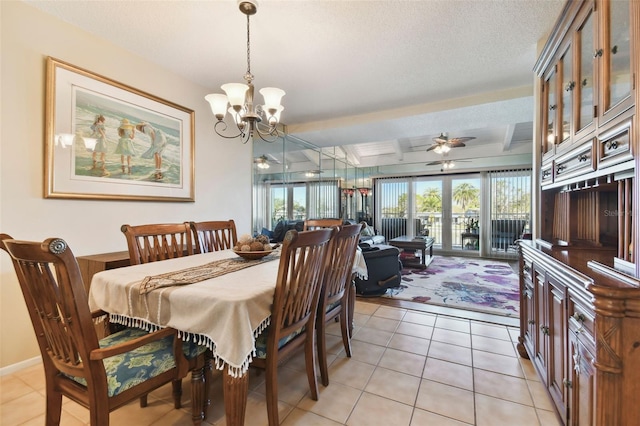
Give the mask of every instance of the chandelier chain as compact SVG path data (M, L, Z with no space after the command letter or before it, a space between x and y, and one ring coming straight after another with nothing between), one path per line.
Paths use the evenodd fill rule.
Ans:
M251 74L250 61L250 15L247 14L247 68L247 72L245 76L245 80L247 80L249 84L250 83L251 83L253 79L253 75Z

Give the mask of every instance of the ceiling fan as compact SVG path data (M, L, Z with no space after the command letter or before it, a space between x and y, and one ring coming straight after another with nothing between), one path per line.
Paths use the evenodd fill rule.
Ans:
M427 163L426 162L426 166L439 165L441 166L441 171L449 170L450 169L454 167L456 162L470 162L470 160L437 160L439 161L434 161Z
M267 158L267 155L261 155L261 156L254 158L254 163L258 168L263 169L267 169L270 167L270 163L280 164L280 161L279 161L270 155Z
M449 138L445 133L441 133L440 136L433 138L434 144L427 149L427 152L432 150L439 154L444 154L450 151L451 148L465 147L466 146L464 142L475 139L475 137L467 137Z

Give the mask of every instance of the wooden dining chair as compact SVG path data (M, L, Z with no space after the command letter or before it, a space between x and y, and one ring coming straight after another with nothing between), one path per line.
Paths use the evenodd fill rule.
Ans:
M309 219L304 221L304 226L303 230L306 231L316 229L325 228L329 228L335 226L341 226L343 223L342 219Z
M76 259L65 241L58 238L50 238L42 242L16 241L6 234L0 234L0 247L11 256L40 350L45 373L46 393L46 425L59 425L61 416L62 396L66 397L89 409L91 425L108 425L110 412L164 385L183 378L188 372L190 359L199 359L199 370L194 373L201 379L204 356L196 345L183 342L178 338L176 329L167 328L150 333L137 328L126 328L99 340L93 320L108 315L103 311L90 312L87 295ZM203 416L202 385L194 383L192 402L195 424L199 424Z
M141 264L194 254L194 247L190 225L186 222L184 223L148 224L133 226L126 224L121 226L121 230L125 235L129 252L131 265Z
M195 254L192 233L189 222L182 223L148 224L133 226L126 224L121 226L121 230L124 234L127 242L131 265L142 264ZM212 379L211 364L207 357L206 377L203 397L205 406L210 405L209 384ZM180 380L173 383L176 409L181 407L180 398L182 385ZM142 397L141 404L146 405L146 397ZM197 368L194 364L189 368Z
M333 237L329 249L329 253L326 257L326 265L324 269L323 283L320 294L318 313L316 317L317 348L322 384L327 387L329 383L326 349L326 326L329 321L339 319L343 343L347 357L351 357L350 335L351 331L349 298L355 296L351 286L353 265L359 240L361 224L343 226Z
M234 220L228 220L226 221L213 221L189 222L191 230L193 234L192 236L195 243L195 249L197 253L203 253L216 251L233 248L237 242L237 233Z
M322 270L325 264L329 243L336 229L322 229L305 232L288 231L283 242L274 296L270 325L256 340L256 353L250 366L266 370L266 395L269 426L279 425L277 369L279 364L295 350L304 347L307 377L313 401L318 399L318 389L315 364L315 320L322 281Z

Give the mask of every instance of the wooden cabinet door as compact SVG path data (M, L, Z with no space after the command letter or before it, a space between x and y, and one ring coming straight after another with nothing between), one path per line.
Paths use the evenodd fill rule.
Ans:
M548 337L549 331L547 323L547 300L545 288L545 271L534 263L533 268L533 284L534 288L533 295L533 301L535 313L534 321L535 333L533 342L534 356L533 362L535 363L537 368L540 373L541 378L546 386L548 382L547 372L548 364Z
M573 102L574 92L576 87L576 83L573 71L574 67L573 58L573 50L570 40L566 45L558 64L558 77L560 80L560 101L558 119L559 117L558 130L558 146L556 151L562 147L567 149L571 142L574 131Z
M551 158L555 152L555 145L558 139L557 134L558 95L557 91L556 74L556 67L554 66L545 77L542 86L542 112L543 130L544 138L542 142L542 159Z
M594 55L596 40L596 26L597 20L593 6L595 3L587 3L577 18L577 28L575 34L574 44L576 49L576 66L574 71L576 75L575 100L575 120L576 124L575 129L575 140L582 140L595 129L595 119L596 115L595 110L597 95L595 91L595 83L597 76L597 62Z
M522 319L522 334L524 338L523 343L526 347L528 354L536 354L534 343L536 338L537 330L536 310L534 294L535 288L532 279L532 260L524 258L522 262L521 279L522 279L521 288L522 293L521 302L521 310L520 314Z
M547 386L560 415L566 422L567 390L565 383L568 378L567 369L567 334L568 330L567 307L567 286L552 275L548 274L546 278L545 287L547 304L548 308L547 313L547 337L549 341L548 372L548 381Z
M570 394L569 403L569 425L574 426L595 426L595 374L593 366L593 356L580 341L577 334L573 332L569 332L569 373L570 377L566 383Z

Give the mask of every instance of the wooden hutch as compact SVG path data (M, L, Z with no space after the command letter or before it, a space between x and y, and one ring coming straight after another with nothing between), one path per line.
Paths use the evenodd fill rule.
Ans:
M530 358L554 402L559 416L566 425L640 425L640 257L636 248L640 238L640 190L640 131L636 107L640 102L640 0L569 0L542 51L535 67L537 112L535 130L534 171L538 184L534 215L534 240L520 242L521 330L518 347L521 356Z

